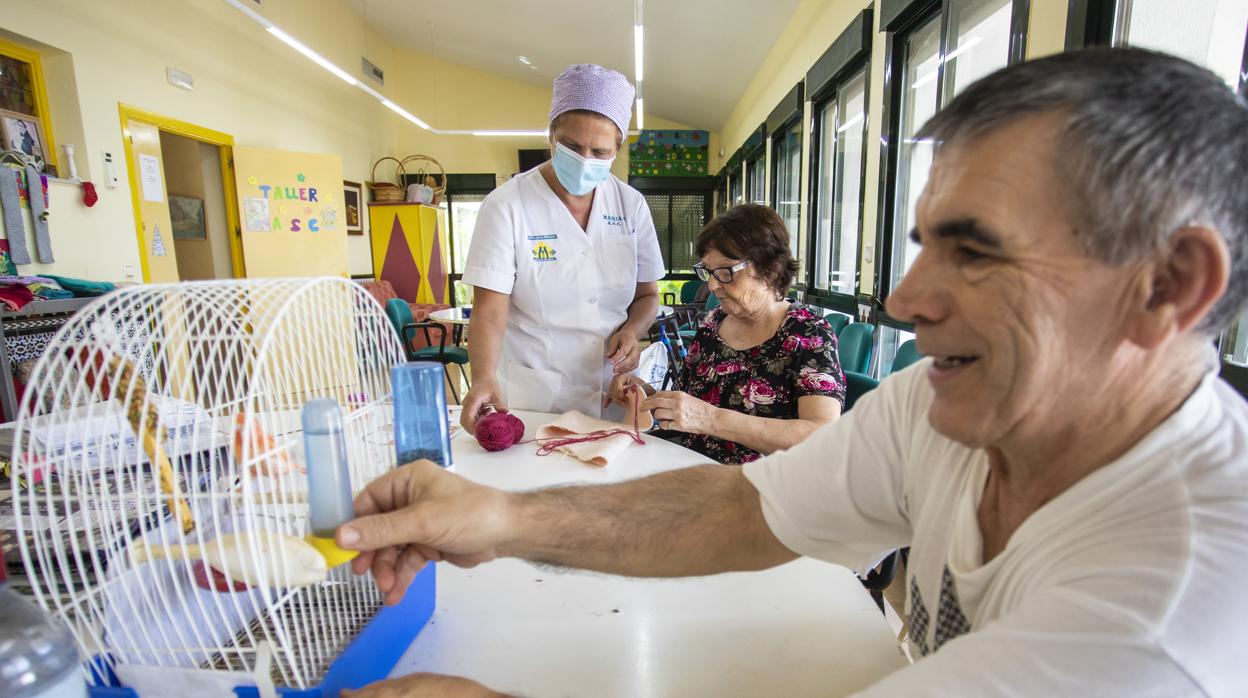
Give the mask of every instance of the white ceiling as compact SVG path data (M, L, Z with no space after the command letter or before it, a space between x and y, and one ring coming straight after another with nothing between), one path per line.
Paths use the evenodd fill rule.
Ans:
M634 78L633 38L634 0L344 0L393 44L418 53L433 53L441 59L548 88L561 69L575 63L599 63ZM644 4L644 93L646 113L698 128L719 131L797 7L800 0L650 0ZM537 68L523 65L518 56L526 56ZM440 128L458 128L453 124L436 124ZM533 124L517 124L515 128L533 128Z

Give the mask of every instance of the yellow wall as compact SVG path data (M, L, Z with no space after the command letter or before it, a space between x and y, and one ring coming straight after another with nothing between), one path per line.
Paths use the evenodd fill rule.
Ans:
M718 140L729 157L767 117L775 106L858 14L870 4L870 0L803 0L720 131ZM1032 0L1026 55L1036 57L1063 50L1067 4L1062 0ZM876 254L875 245L879 198L880 147L868 147L864 191L864 235L861 264L861 292L870 294ZM885 35L880 32L877 12L872 47L868 107L867 144L880 143L885 52ZM811 104L807 101L804 118L801 222L799 228L802 250L806 249L806 226L809 216L809 153Z
M238 145L339 155L346 180L366 181L378 156L420 153L435 156L450 172L492 172L505 177L517 169L516 149L542 147L542 139L435 136L416 127L301 56L220 0L110 0L106 2L0 0L0 36L33 45L43 53L57 141L76 144L79 173L96 182L101 201L91 210L81 205L79 186L54 180L50 186L55 264L22 266L22 273L44 272L107 280L142 280L118 114L118 102L232 135ZM378 90L438 128L545 128L551 90L399 50L365 28L362 19L341 0L266 0L259 9L268 19L355 75L362 55L386 69L387 86ZM355 236L348 239L349 270L354 274L371 273L368 238ZM168 85L164 69L171 66L193 74L196 88L189 92ZM103 151L112 152L120 185L112 190L103 183ZM688 127L647 114L647 125L656 128ZM615 165L617 176L627 175L626 153Z

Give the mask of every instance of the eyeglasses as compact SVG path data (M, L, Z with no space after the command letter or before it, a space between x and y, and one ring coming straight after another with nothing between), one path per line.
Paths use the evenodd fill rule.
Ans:
M735 273L740 271L748 266L749 261L745 260L730 266L720 267L712 269L708 269L702 262L694 263L693 269L697 277L703 281L707 281L713 276L720 284L728 284L732 282Z

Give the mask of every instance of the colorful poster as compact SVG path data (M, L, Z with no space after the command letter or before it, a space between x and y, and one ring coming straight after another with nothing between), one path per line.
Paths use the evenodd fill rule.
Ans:
M631 143L629 149L629 176L666 177L696 177L708 175L709 146L709 132L697 130L643 130L635 142Z

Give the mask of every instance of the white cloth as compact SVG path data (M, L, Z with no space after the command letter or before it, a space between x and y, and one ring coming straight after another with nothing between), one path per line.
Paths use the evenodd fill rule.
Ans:
M497 376L509 408L559 413L575 409L594 418L601 414L601 401L612 373L606 358L607 340L624 323L638 283L659 280L665 272L652 218L645 200L638 192L612 176L595 190L587 231L582 229L536 168L511 179L488 196L479 210L462 282L512 296Z
M1000 555L983 565L976 511L988 472L986 453L962 446L934 432L925 417L932 398L925 361L886 380L842 418L794 448L745 466L744 472L761 493L766 520L779 539L793 551L859 569L886 550L911 545L907 583L913 643L926 658L868 688L862 695L1052 696L1079 695L1182 696L1247 696L1248 675L1239 664L1248 636L1248 455L1248 404L1212 373L1177 411L1120 458L1094 472L1038 510L1017 529Z

